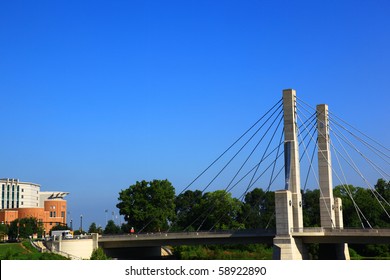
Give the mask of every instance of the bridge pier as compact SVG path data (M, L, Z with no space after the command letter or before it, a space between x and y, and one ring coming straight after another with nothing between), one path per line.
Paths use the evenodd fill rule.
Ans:
M305 246L302 242L301 239L292 237L293 221L293 208L297 206L293 206L293 195L291 191L287 190L281 190L275 192L275 201L276 223L276 228L277 236L273 240L274 245L273 252L273 259L278 260L297 260L308 259L308 255Z

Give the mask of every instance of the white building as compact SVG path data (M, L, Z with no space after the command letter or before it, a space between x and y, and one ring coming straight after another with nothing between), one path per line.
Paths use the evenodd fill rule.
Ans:
M1 209L31 208L35 208L40 207L40 185L38 184L26 182L21 182L17 179L10 179L6 178L4 179L0 179L1 191Z

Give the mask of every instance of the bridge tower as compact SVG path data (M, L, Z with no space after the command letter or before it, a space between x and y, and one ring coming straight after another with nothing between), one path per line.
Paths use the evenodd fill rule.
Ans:
M292 204L293 226L295 229L299 229L303 228L302 200L301 193L300 173L299 152L297 135L298 131L297 127L296 98L296 94L295 90L288 89L283 91L283 100L284 122L284 146L285 168L285 190L290 190L292 197Z
M307 255L304 245L300 240L292 237L292 229L299 231L303 230L302 198L301 195L300 178L299 147L297 137L296 91L292 89L283 90L284 131L285 181L285 189L275 192L276 231L276 236L274 240L274 259L305 259Z
M326 228L335 228L339 229L343 228L342 202L340 198L334 198L333 195L332 170L332 165L330 149L329 126L329 118L328 105L324 104L321 104L316 106L317 120L317 127L318 139L317 143L318 149L318 167L320 191L320 213L321 227ZM320 245L320 258L322 254L324 259L332 258L341 259L349 259L349 253L347 244Z
M317 143L318 149L318 170L319 174L320 196L320 214L321 226L325 228L331 228L340 227L339 222L335 220L335 204L333 195L332 180L332 175L331 156L329 146L329 130L328 111L328 107L326 104L317 105L316 112L317 110L317 125L318 139Z

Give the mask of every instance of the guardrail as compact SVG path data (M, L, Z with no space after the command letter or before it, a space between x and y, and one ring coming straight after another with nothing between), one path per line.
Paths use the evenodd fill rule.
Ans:
M330 232L334 232L353 233L363 233L361 232L368 233L390 233L390 229L388 228L338 228L334 228L314 227L306 227L302 228L291 228L291 233L318 233L325 232L323 233Z
M308 233L317 233L324 232L324 228L322 227L306 227L302 228L291 228L291 233L303 233L301 232Z
M214 231L204 231L190 232L192 231L186 232L162 232L140 233L127 234L105 235L99 235L99 239L128 238L152 238L150 239L157 238L163 238L186 237L193 237L200 236L198 237L207 236L230 235L271 235L275 234L275 230L257 229L252 230L236 230Z

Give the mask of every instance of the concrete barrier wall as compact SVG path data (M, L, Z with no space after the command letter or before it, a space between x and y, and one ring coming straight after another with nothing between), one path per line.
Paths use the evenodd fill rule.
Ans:
M73 239L71 240L62 240L61 244L61 248L60 251L75 256L79 257L83 259L90 259L93 249L93 239Z

